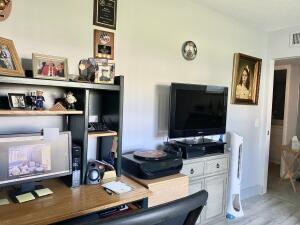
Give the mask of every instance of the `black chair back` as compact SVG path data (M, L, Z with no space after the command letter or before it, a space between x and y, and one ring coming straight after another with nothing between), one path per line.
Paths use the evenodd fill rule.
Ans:
M181 199L151 208L147 209L138 210L124 215L119 217L108 219L103 220L95 221L91 223L87 223L87 225L195 225L196 222L203 208L207 204L208 193L204 190L198 192L194 194Z

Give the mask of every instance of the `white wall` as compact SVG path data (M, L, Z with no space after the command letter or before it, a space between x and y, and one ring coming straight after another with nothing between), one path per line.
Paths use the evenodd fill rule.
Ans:
M249 189L262 185L259 179L261 172L259 167L263 148L259 145L263 142L261 125L263 117L261 113L265 95L267 35L263 33L193 2L181 0L127 0L118 2L118 19L116 37L116 66L117 74L125 75L124 130L123 146L125 151L142 148L152 148L166 140L166 130L168 85L172 82L177 82L231 86L233 54L239 52L263 58L259 106L250 106L228 105L227 131L235 131L244 136L244 160L242 188ZM43 1L39 0L27 0L25 1L14 1L12 15L6 22L0 23L1 36L13 39L21 57L31 57L31 53L35 52L68 57L70 72L77 73L78 60L93 55L93 29L98 27L92 26L92 1L64 0ZM198 56L193 62L185 61L181 55L181 46L185 40L192 40L198 45ZM258 127L254 126L256 120Z
M268 46L269 44L268 52L270 59L279 59L284 58L295 57L300 56L300 47L290 47L290 33L295 32L300 32L300 25L293 27L289 28L271 32L268 33Z

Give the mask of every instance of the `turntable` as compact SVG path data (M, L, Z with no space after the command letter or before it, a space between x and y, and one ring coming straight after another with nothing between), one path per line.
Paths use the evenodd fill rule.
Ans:
M122 158L122 169L126 172L138 178L145 179L153 179L165 176L167 176L179 173L182 168L183 163L181 153L176 152L172 153L170 152L166 152L162 150L151 150L149 151L136 151L132 153L123 155Z

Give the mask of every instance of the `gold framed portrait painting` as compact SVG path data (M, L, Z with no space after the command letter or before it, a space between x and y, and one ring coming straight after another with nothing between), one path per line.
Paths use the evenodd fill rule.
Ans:
M258 103L259 93L260 79L261 67L262 59L261 59L240 53L235 53L234 55L233 74L232 79L231 104L248 104L257 105Z
M14 45L13 41L8 39L2 38L0 36L0 75L12 76L25 77L24 72L21 63Z

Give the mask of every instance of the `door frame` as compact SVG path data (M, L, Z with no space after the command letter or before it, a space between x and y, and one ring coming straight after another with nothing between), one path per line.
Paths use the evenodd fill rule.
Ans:
M267 67L268 71L267 72L269 79L267 79L266 86L266 100L265 109L262 111L266 113L266 120L265 127L263 132L264 136L263 149L264 149L263 162L263 172L262 191L261 195L267 193L268 177L269 158L270 142L270 136L272 117L272 109L273 93L274 79L275 65L275 61L283 59L298 58L300 57L291 57L289 58L283 58L273 59L269 60ZM287 79L289 78L290 80L290 73L289 76L287 71ZM287 98L287 94L285 97L285 102ZM286 93L288 89L286 87ZM289 74L290 72L292 70L289 70ZM286 120L285 117L284 120ZM276 67L277 68L280 66ZM285 106L286 108L286 103Z

